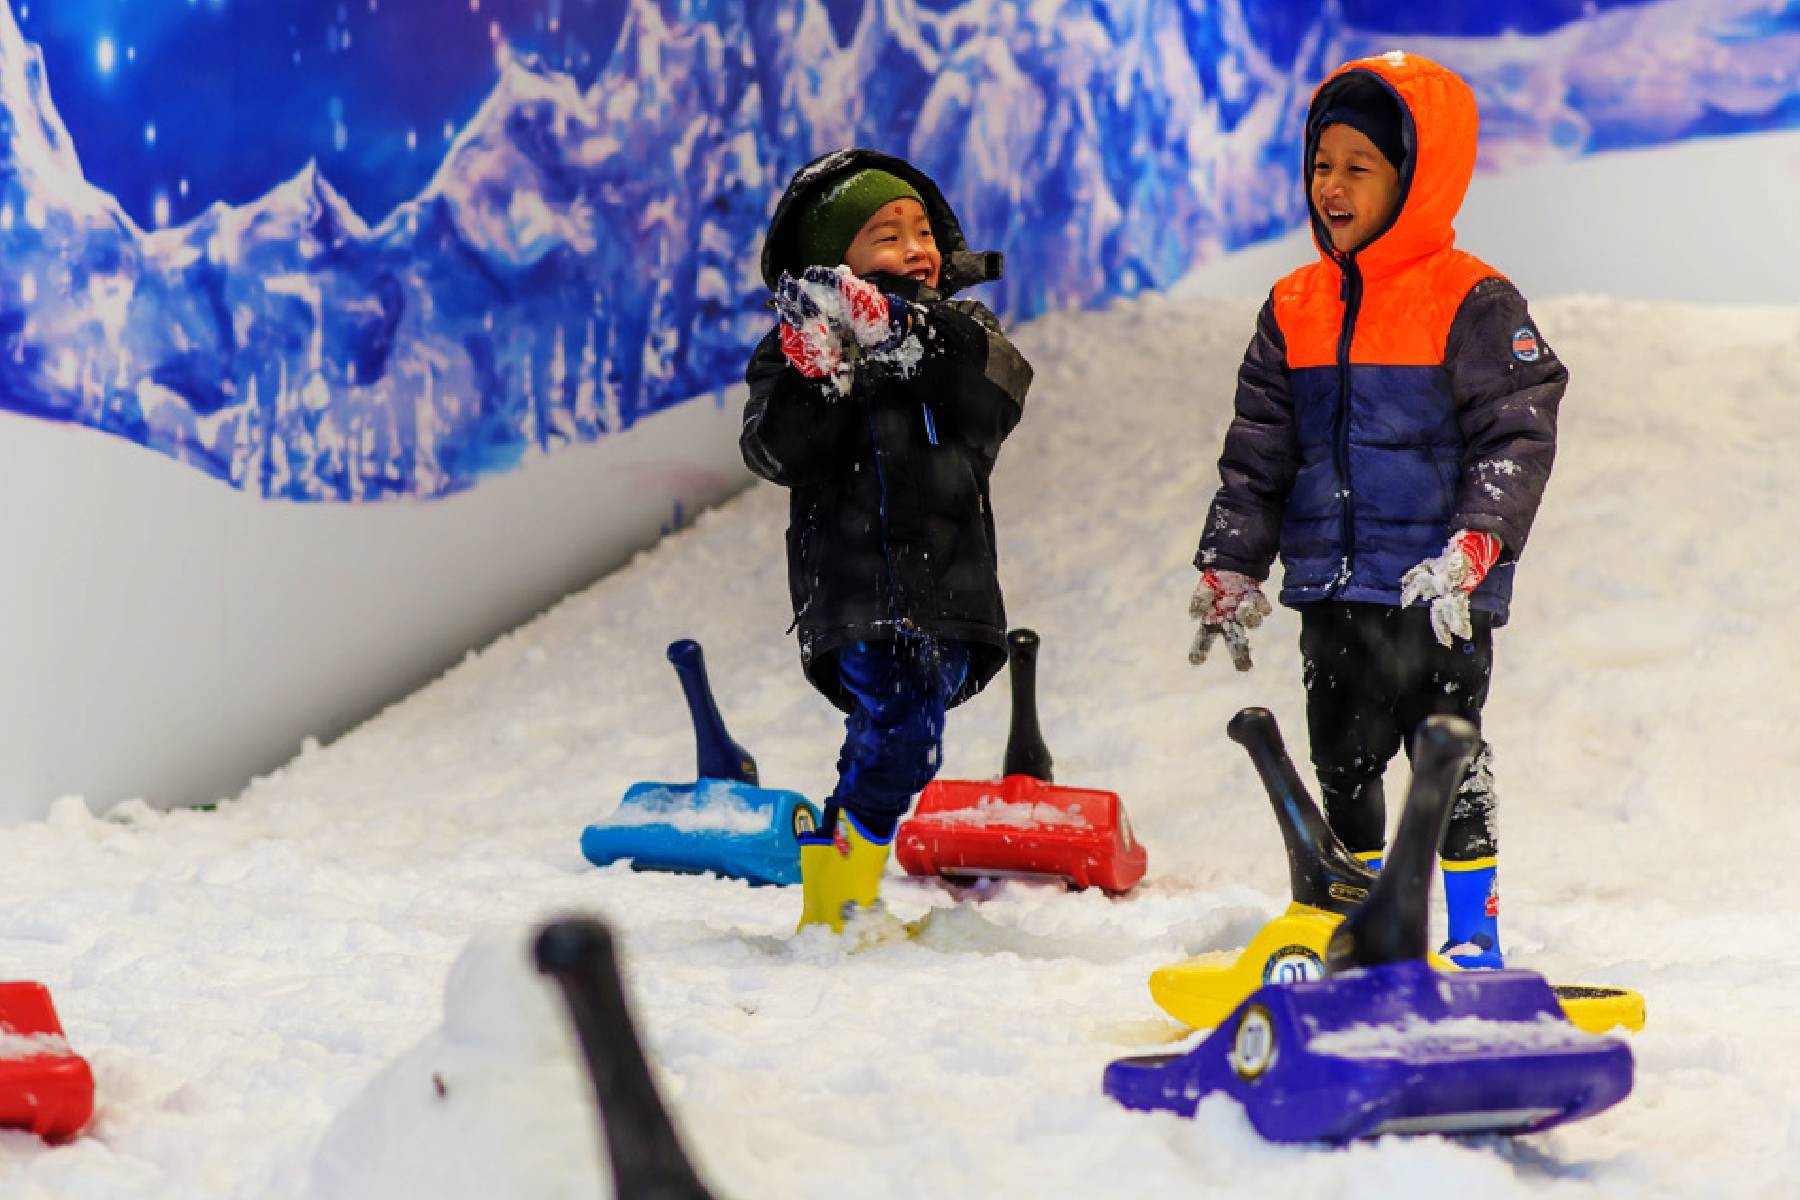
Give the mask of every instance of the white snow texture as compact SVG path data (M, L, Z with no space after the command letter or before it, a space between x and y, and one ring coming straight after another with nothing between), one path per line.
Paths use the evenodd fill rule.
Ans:
M99 1110L87 1135L62 1148L0 1132L0 1191L8 1200L429 1195L441 1200L604 1194L593 1110L556 998L524 963L529 928L572 909L611 921L651 1065L699 1169L720 1196L754 1200L1272 1196L1416 1198L1782 1196L1800 1173L1800 933L1785 901L1800 824L1800 643L1794 623L1800 556L1779 551L1800 527L1800 309L1533 296L1534 317L1572 370L1555 474L1519 572L1512 623L1500 632L1485 731L1497 748L1504 937L1511 961L1554 979L1639 988L1649 1000L1633 1096L1599 1118L1527 1139L1391 1137L1339 1151L1265 1145L1230 1101L1208 1100L1192 1121L1124 1111L1100 1091L1110 1059L1192 1044L1149 1000L1147 975L1172 959L1240 946L1286 903L1287 869L1265 795L1224 724L1245 705L1270 706L1302 764L1305 742L1295 614L1280 608L1255 634L1256 670L1186 663L1191 560L1256 303L1182 295L1045 318L1015 331L1038 374L1026 417L1001 454L993 487L1010 617L1041 633L1040 718L1062 782L1118 790L1151 860L1146 882L1123 899L1012 882L975 901L892 873L884 893L902 918L943 907L927 939L849 957L828 934L792 937L799 891L587 865L577 839L637 779L681 779L694 760L686 711L662 649L677 637L703 642L723 714L768 784L822 797L832 781L842 719L804 683L790 635L780 490L759 486L326 748L314 746L216 811L155 812L135 801L98 815L68 797L42 822L0 830L0 973L51 987L71 1043L96 1069ZM945 778L992 778L1007 736L1005 679L948 719Z

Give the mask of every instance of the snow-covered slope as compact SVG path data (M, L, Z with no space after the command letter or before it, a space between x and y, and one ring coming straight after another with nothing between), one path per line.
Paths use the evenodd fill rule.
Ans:
M1540 326L1573 370L1558 463L1504 632L1487 728L1498 757L1508 949L1552 977L1639 987L1650 1002L1635 1096L1598 1120L1521 1142L1391 1140L1338 1153L1265 1147L1228 1103L1209 1103L1193 1123L1120 1111L1098 1089L1107 1060L1181 1037L1147 998L1147 973L1184 953L1239 944L1283 903L1285 864L1254 775L1222 726L1241 705L1269 705L1303 754L1295 618L1282 611L1259 633L1251 675L1187 666L1189 562L1254 304L1181 297L1038 320L1018 334L1039 372L1028 416L999 461L995 499L1011 618L1042 633L1041 714L1061 779L1119 789L1152 856L1149 879L1123 901L1016 886L952 914L930 941L846 959L824 938L787 939L799 903L793 891L586 867L576 838L636 778L681 778L693 765L680 694L661 648L677 636L702 640L727 719L771 783L819 795L830 782L839 722L801 680L787 627L780 493L756 489L328 748L314 749L215 812L89 811L68 799L44 822L0 832L0 974L47 981L100 1082L100 1113L89 1137L63 1149L0 1133L0 1191L13 1198L345 1195L416 1161L488 1160L434 1173L439 1197L491 1195L492 1156L521 1139L472 1136L467 1107L447 1108L426 1084L435 1069L461 1101L516 1047L521 1078L553 1080L526 1125L568 1123L518 1151L519 1195L562 1194L591 1106L546 1060L559 1042L506 1023L545 1020L495 948L552 911L592 909L615 922L652 1060L701 1168L728 1197L858 1195L1188 1196L1778 1195L1800 1165L1799 1045L1800 938L1784 904L1787 859L1800 838L1800 638L1792 630L1800 560L1785 551L1800 514L1791 474L1800 444L1800 309L1658 305L1580 298L1537 303ZM950 720L946 773L966 778L997 770L1006 728L1001 683ZM951 903L940 891L894 879L891 901L907 914ZM371 1138L369 1113L413 1129L411 1138ZM516 1080L491 1083L499 1098L533 1094Z

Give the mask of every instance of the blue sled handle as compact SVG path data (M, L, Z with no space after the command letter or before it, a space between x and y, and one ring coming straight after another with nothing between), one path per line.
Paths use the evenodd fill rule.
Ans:
M669 644L667 655L681 682L695 732L697 777L727 780L756 786L759 782L756 763L751 755L731 739L710 689L700 644L692 639L682 639Z

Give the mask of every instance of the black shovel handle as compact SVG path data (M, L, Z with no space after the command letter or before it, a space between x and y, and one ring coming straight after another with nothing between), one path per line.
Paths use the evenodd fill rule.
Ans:
M1437 855L1458 786L1481 741L1475 726L1462 718L1440 715L1426 718L1415 736L1412 758L1413 773L1401 820L1378 880L1367 901L1347 917L1334 932L1326 951L1326 973L1410 960L1423 960L1427 954L1427 907Z
M1036 699L1036 665L1040 639L1034 631L1019 627L1008 634L1009 663L1012 695L1011 723L1003 761L1003 775L1025 775L1045 783L1053 783L1053 762L1039 726Z
M1348 851L1332 831L1286 752L1275 716L1266 708L1252 707L1239 711L1227 725L1228 736L1247 750L1270 799L1287 854L1292 900L1329 912L1347 914L1368 895L1376 879L1375 873Z
M699 642L683 638L668 645L667 656L679 677L695 732L697 777L727 780L755 786L759 783L756 763L749 753L730 737L716 703L707 675L703 654Z
M534 941L534 957L540 971L552 977L563 991L593 1083L614 1181L614 1194L621 1200L713 1200L695 1173L658 1094L627 1007L612 936L605 924L591 918L573 917L546 924Z

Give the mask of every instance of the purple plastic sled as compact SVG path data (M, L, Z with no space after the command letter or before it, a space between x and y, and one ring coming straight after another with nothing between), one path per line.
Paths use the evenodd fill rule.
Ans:
M1342 1141L1391 1133L1527 1133L1593 1115L1629 1095L1635 1070L1629 1045L1616 1038L1586 1033L1569 1024L1549 984L1529 970L1439 972L1426 963L1426 904L1435 857L1456 785L1479 740L1473 726L1457 718L1433 717L1426 722L1415 743L1413 782L1387 864L1366 900L1341 923L1329 944L1323 980L1260 987L1196 1048L1188 1053L1118 1060L1105 1070L1104 1090L1129 1108L1192 1115L1203 1097L1221 1091L1242 1103L1256 1131L1273 1142Z
M1104 1090L1128 1107L1192 1116L1201 1097L1223 1091L1243 1104L1257 1133L1274 1142L1342 1141L1391 1133L1532 1132L1597 1113L1626 1097L1632 1085L1631 1049L1618 1039L1583 1032L1568 1023L1547 983L1535 973L1513 970L1453 975L1435 970L1423 961L1408 961L1357 970L1315 982L1267 986L1254 993L1223 1025L1188 1054L1121 1060L1107 1067Z

